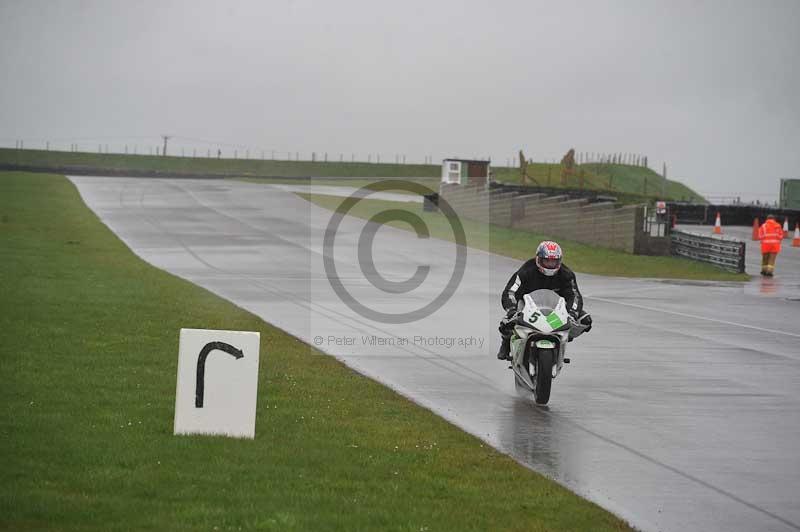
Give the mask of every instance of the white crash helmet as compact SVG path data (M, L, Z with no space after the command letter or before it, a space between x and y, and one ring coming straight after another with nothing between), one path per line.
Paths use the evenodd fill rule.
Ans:
M535 261L538 268L541 273L547 276L553 276L558 272L562 264L563 254L562 250L558 243L551 241L543 241L538 245L535 256Z

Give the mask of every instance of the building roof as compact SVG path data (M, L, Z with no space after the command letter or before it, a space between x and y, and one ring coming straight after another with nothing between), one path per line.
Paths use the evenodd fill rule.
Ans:
M442 162L449 161L461 162L474 163L482 163L484 164L489 163L492 161L490 159L480 160L472 159L450 158L445 158Z

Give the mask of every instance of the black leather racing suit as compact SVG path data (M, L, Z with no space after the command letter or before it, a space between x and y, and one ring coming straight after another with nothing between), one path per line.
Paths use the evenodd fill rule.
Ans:
M517 310L517 304L525 295L539 289L551 289L565 299L568 312L576 317L583 316L583 299L578 288L575 274L563 263L555 275L547 276L540 272L534 258L524 263L520 269L511 276L501 295L501 302L508 316ZM501 354L508 355L511 328L505 318L501 323L499 329L502 337ZM497 358L501 358L500 353Z
M575 315L580 315L583 307L583 300L578 288L575 275L564 263L555 275L547 276L540 272L534 258L525 262L522 266L509 280L501 295L501 303L505 310L517 309L517 302L527 294L539 289L546 289L553 290L565 299L568 311Z

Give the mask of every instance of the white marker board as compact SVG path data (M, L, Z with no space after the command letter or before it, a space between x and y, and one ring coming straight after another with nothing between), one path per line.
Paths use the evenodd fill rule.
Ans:
M259 332L224 331L197 329L181 329L179 351L174 426L174 434L209 434L254 439L258 376L260 336Z

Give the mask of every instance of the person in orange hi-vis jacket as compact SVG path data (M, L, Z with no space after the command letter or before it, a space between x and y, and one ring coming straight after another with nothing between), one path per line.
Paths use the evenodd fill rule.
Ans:
M780 224L776 220L774 215L768 215L764 224L760 226L758 233L759 239L761 241L762 263L761 275L773 277L776 259L781 249L781 241L783 237L783 230Z

